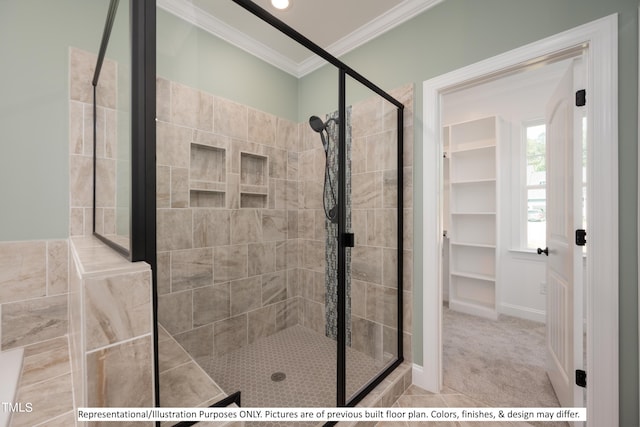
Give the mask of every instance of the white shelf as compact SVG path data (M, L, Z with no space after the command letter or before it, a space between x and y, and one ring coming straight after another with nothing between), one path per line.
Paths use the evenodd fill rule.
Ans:
M454 276L463 277L467 278L480 280L488 282L495 282L495 276L486 275L471 273L463 272L451 271L450 275Z
M496 249L496 245L484 244L470 243L466 242L454 241L450 241L450 244L454 246L463 246L474 247L492 249Z
M470 314L497 319L497 300L496 296L498 200L497 193L497 148L498 144L497 117L489 117L452 125L442 131L448 138L448 145L446 153L448 160L447 169L449 186L447 191L449 212L447 228L449 232L449 287L450 308Z
M479 215L496 215L496 212L451 212L451 215L472 215L470 216Z
M490 178L486 179L468 180L466 180L451 181L452 186L453 185L470 185L486 183L494 183L496 182L496 178Z
M466 153L471 151L484 150L492 150L496 148L495 140L486 140L484 141L476 141L471 144L466 145L452 150L448 150L448 153L454 156L459 153Z

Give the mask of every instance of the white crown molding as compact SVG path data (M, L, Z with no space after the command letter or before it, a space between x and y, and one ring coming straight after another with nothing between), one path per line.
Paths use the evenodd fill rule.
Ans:
M259 41L245 34L194 5L184 0L157 0L157 6L251 54L280 69L298 78L302 77L323 66L327 62L315 55L298 63ZM445 0L406 0L328 47L326 50L336 57L340 56L358 47Z
M270 47L251 37L250 37L231 26L194 5L184 0L157 0L157 6L178 17L249 53L278 68L288 73L298 77L298 64Z
M401 24L432 7L445 0L407 0L381 15L329 46L326 50L334 56L339 57L353 50ZM327 62L318 57L314 56L299 63L298 73L300 77L305 75L319 68Z

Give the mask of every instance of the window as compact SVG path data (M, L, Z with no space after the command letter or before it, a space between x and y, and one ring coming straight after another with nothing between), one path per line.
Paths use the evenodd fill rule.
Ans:
M534 124L530 124L525 127L526 179L525 187L526 205L526 212L524 216L526 219L526 237L524 240L527 249L544 248L546 244L546 132L546 125L538 122Z

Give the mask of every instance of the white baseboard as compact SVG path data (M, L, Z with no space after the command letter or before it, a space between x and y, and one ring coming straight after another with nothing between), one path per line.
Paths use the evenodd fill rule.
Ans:
M534 321L542 323L546 323L546 313L545 311L533 309L526 307L504 303L499 305L499 313L528 320Z

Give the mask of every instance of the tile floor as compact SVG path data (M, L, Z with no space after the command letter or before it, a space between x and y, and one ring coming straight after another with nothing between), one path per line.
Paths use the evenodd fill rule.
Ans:
M75 414L73 410L73 397L68 338L65 336L26 346L25 350L21 377L18 387L17 402L32 402L32 412L22 412L14 414L11 421L11 427L40 426L66 427L75 425Z

